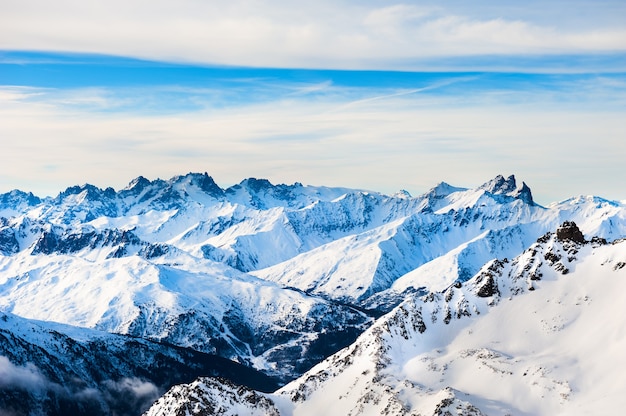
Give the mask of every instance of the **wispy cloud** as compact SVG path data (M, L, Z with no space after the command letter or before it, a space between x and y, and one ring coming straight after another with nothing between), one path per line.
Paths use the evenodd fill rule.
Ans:
M416 94L436 90L443 87L457 83L466 81L475 80L479 77L476 76L460 76L452 77L432 83L423 87L411 89L402 89L398 91L388 92L385 94L374 95L359 99L346 103L335 109L332 111L340 111L355 106L375 101L392 99Z
M41 391L47 387L48 381L40 372L38 368L32 364L28 363L23 366L17 366L10 362L8 358L4 356L0 356L0 388L7 388L12 389L16 388L31 391Z
M100 407L104 401L108 410L112 410L114 414L123 414L126 409L139 409L146 410L163 392L153 383L134 377L127 377L116 380L102 380L97 387L84 387L84 383L80 380L71 380L64 386L51 382L32 362L21 366L13 364L7 357L0 355L0 388L9 390L16 389L22 390L39 395L46 393L61 399ZM0 415L2 415L3 409L0 409ZM12 413L7 411L7 415Z

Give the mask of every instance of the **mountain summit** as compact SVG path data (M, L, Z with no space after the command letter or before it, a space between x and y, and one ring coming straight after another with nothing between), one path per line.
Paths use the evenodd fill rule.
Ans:
M518 188L514 174L505 179L501 174L492 179L478 188L482 189L494 195L504 195L519 199L520 199L528 204L534 204L530 188L523 182Z

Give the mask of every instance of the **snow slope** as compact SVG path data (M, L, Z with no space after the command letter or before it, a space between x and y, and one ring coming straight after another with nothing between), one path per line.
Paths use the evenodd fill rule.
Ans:
M180 253L169 253L158 258L148 260L140 256L130 256L94 261L79 257L57 254L42 256L19 255L0 258L0 309L28 318L53 321L164 342L226 357L284 377L299 372L311 365L309 360L318 360L324 357L325 344L334 333L338 338L346 333L353 337L363 330L370 319L361 312L292 290L286 290L275 284L257 279L215 262L188 257ZM302 350L318 348L320 356L302 357ZM288 365L280 364L287 355L291 358Z
M626 300L626 241L622 240L613 244L579 243L550 234L546 236L512 261L491 261L475 277L463 284L419 298L409 299L379 321L352 345L280 390L278 394L288 396L294 403L287 415L321 414L330 410L344 414L434 414L452 399L454 409L466 409L457 414L476 412L493 415L609 414L626 405L622 392L626 384L624 351L626 347L626 323L621 315L621 308Z
M626 301L626 239L608 243L599 237L587 242L574 223L566 222L556 232L545 235L518 256L510 260L495 260L488 263L470 280L450 286L445 291L410 297L388 314L382 317L350 346L329 358L267 398L271 400L282 415L308 415L331 414L356 415L448 414L469 415L495 415L612 414L626 405L623 390L626 384L624 351L626 347L626 322L623 318L622 307ZM159 414L157 401L149 414Z

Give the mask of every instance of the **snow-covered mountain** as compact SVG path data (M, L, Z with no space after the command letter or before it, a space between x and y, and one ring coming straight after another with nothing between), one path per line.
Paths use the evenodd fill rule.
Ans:
M623 306L626 302L626 240L608 241L596 237L587 241L574 222L565 222L556 232L545 234L516 258L489 261L472 279L423 296L410 296L361 335L354 344L337 353L273 394L261 395L266 400L267 414L298 415L340 414L345 415L500 415L613 414L626 406L624 394L626 359L626 321L623 317ZM169 414L188 405L190 394L176 395L180 391L203 390L199 400L201 408L206 398L218 396L221 388L211 379L202 379L189 386L178 386L159 399L146 414L152 416ZM238 414L232 410L239 405L222 403L226 414Z
M191 173L168 180L137 178L122 190L102 189L88 184L68 188L55 197L42 198L18 190L0 195L0 312L12 317L64 324L58 332L71 338L71 328L131 336L140 340L223 357L277 378L282 384L297 379L322 360L375 330L394 313L428 294L434 298L457 288L465 288L496 259L515 258L565 221L574 221L584 235L613 241L626 237L626 204L597 197L577 197L543 207L535 203L527 184L518 185L514 176L499 176L472 190L441 183L423 195L413 197L403 191L391 196L369 191L301 185L274 185L266 180L250 178L223 190L206 174ZM208 380L191 387L197 397L214 397L216 384L223 385L223 396L234 397L240 386ZM279 412L300 412L285 391L269 399ZM6 362L12 366L24 366L30 361L26 349ZM257 392L249 390L250 401L261 400ZM440 388L443 399L454 393Z
M533 202L530 190L525 184L518 188L512 175L507 179L499 176L476 189L468 190L440 184L424 195L409 200L380 198L357 212L367 212L369 227L315 248L284 262L251 273L257 276L329 298L371 309L389 310L388 305L396 305L405 290L425 288L441 290L456 281L464 281L476 273L484 263L496 257L512 257L524 249L538 237L566 220L576 221L584 232L612 239L626 234L624 204L591 197L580 197L542 208ZM360 194L359 201L364 198L371 202L374 198Z

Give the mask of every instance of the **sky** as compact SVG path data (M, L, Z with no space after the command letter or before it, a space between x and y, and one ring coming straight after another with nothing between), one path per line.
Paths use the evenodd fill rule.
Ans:
M351 187L392 194L402 188L417 196L442 181L461 187L475 187L502 173L529 184L537 201L544 205L574 196L591 194L626 201L626 2L620 1L417 1L399 2L378 0L297 2L252 0L135 0L131 1L23 0L0 2L0 193L18 189L52 197L69 186L86 183L121 189L137 176L165 179L189 172L207 172L224 188L249 177L266 178L272 182Z

